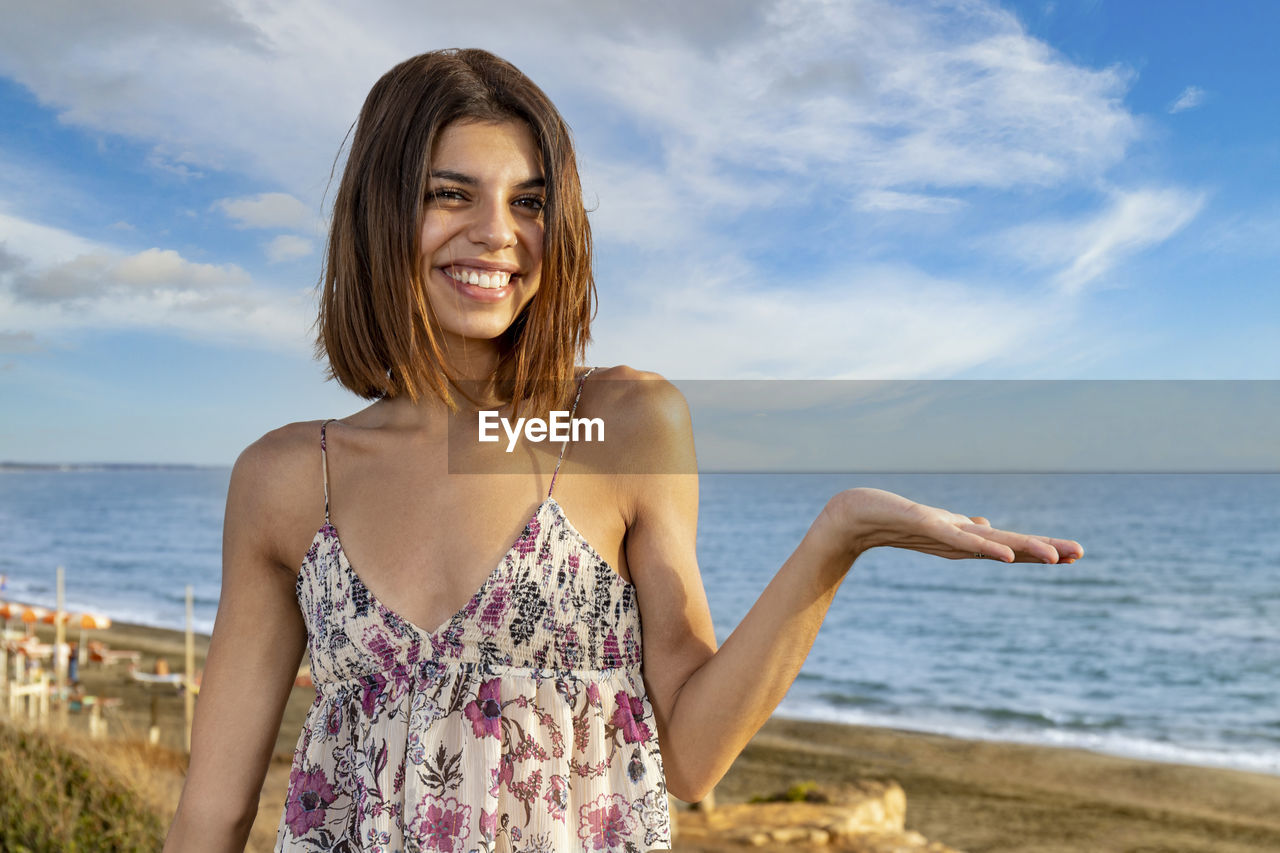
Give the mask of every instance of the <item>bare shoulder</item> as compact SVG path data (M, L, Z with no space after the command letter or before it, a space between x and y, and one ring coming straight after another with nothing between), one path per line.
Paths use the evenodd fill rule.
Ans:
M638 506L670 486L670 478L647 476L697 474L691 418L686 398L677 387L659 374L622 365L594 372L588 384L594 382L589 409L584 415L601 417L605 424L605 439L600 450L607 457L600 460L601 466L622 476L619 482L625 518L634 519Z
M291 423L269 431L247 446L239 455L232 470L227 502L227 523L237 522L242 534L255 541L258 550L280 566L295 570L307 548L303 538L313 536L324 520L323 474L320 441L322 420Z
M663 376L655 372L643 371L624 364L608 368L598 369L591 376L595 381L593 408L606 412L625 434L637 437L646 436L650 445L656 440L678 440L691 434L691 421L687 402L682 392Z

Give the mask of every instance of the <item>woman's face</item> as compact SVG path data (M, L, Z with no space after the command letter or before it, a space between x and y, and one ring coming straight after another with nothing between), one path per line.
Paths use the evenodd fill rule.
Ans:
M447 345L450 338L493 340L506 331L539 288L543 245L545 185L538 149L528 125L521 121L487 122L461 120L447 126L437 138L430 166L431 170L420 236L421 263L437 330Z

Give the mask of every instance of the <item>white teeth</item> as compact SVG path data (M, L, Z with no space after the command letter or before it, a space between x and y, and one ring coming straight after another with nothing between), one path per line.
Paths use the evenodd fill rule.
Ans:
M502 271L489 271L485 273L478 273L474 271L455 269L449 269L445 273L459 282L477 286L488 289L499 289L506 286L510 279L510 274Z

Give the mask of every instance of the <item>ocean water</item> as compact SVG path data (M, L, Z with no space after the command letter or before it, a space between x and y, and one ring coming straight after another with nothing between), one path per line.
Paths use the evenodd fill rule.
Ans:
M1148 758L1280 774L1280 474L1095 474L799 475L703 474L698 556L719 639L729 636L830 496L844 487L873 486L968 515L986 515L996 527L1075 539L1085 545L1085 557L1073 565L1006 564L988 560L953 561L895 549L876 549L862 556L843 585L800 677L780 707L786 716L896 727L963 736L1069 746ZM179 628L184 622L184 585L194 585L197 629L211 631L219 593L221 526L229 469L7 471L0 473L0 571L9 577L0 597L53 604L55 566L66 566L68 606L102 611L116 619Z

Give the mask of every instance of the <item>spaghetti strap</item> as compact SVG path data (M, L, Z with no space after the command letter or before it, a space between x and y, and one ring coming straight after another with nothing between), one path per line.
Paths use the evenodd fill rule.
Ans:
M572 420L578 404L585 381L596 368L591 366L582 377L579 383L575 397L571 409L569 418L570 424L570 438L572 435ZM566 438L562 445L562 447L550 484L547 497L551 497L555 482L569 442L569 438Z
M321 438L320 443L322 454L322 464L324 483L325 513L325 523L327 527L330 523L330 516L329 497L326 444L326 438L325 434L327 425L337 418L330 418L323 422L321 428Z

